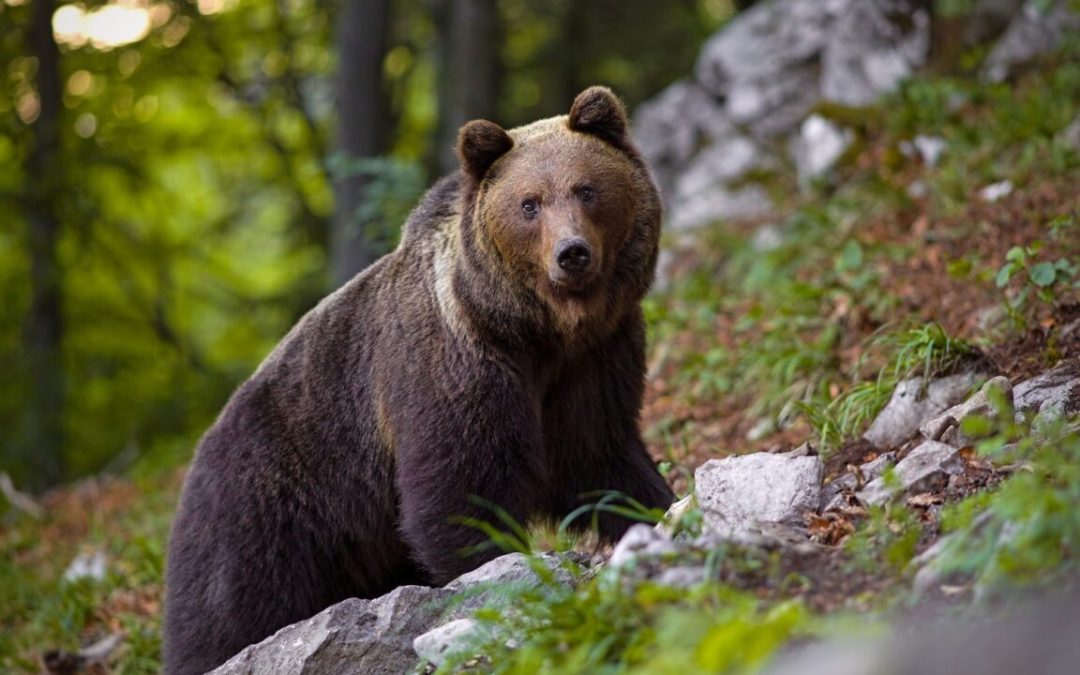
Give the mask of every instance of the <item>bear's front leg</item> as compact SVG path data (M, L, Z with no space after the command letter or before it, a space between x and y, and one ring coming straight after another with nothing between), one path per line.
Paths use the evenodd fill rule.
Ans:
M674 499L672 490L657 470L640 435L639 420L644 384L644 327L640 313L628 317L607 343L594 350L569 368L549 395L543 413L544 436L548 455L556 459L557 469L553 484L557 487L551 514L560 518L587 504L598 504L601 492L615 492L648 508L667 509ZM616 541L635 520L601 511L596 520L601 538ZM593 521L592 514L582 514L573 524L576 529L586 529ZM627 500L616 500L618 506L627 506Z
M549 478L542 456L536 404L513 366L485 359L466 359L466 367L458 354L453 373L439 363L426 372L412 371L413 378L396 386L401 395L389 406L396 411L392 422L396 451L396 481L401 507L401 530L418 563L426 569L434 583L442 584L506 552L494 545L488 534L462 519L487 522L504 533L512 529L495 513L496 509L523 526L542 500Z

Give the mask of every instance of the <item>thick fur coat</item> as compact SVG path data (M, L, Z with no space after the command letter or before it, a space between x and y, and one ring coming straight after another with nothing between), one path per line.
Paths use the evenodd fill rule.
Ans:
M374 597L406 583L441 584L499 554L494 550L475 551L487 538L480 530L459 523L461 516L498 522L475 498L497 505L521 523L536 518L562 518L601 490L617 490L652 508L669 506L673 494L657 472L640 437L638 420L644 381L644 326L639 303L654 275L661 216L659 194L631 141L622 104L605 88L590 88L577 97L569 114L508 131L486 121L469 122L458 137L462 171L435 184L409 218L399 247L310 310L235 394L200 443L185 485L169 542L164 648L167 673L202 673L277 630L348 597ZM625 519L606 514L599 519L600 536L615 540L631 524Z

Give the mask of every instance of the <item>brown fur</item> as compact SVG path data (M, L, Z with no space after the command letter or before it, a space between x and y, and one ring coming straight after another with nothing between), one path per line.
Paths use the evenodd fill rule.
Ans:
M488 121L465 125L458 142L463 171L436 184L410 217L399 248L370 267L307 314L233 397L200 444L183 492L168 553L165 643L166 671L191 674L213 668L243 647L349 596L373 597L404 583L443 583L498 554L494 549L462 554L487 540L483 532L455 522L460 515L494 521L491 512L470 499L474 495L499 506L516 519L564 517L597 490L617 490L649 506L666 507L673 497L646 453L637 425L644 380L644 328L639 302L654 275L661 205L648 172L630 142L622 105L607 89L593 88L578 96L570 114L506 132ZM587 270L570 274L557 260L571 239L592 252ZM601 536L612 541L631 523L607 514L599 520ZM538 205L535 216L523 216L528 199Z

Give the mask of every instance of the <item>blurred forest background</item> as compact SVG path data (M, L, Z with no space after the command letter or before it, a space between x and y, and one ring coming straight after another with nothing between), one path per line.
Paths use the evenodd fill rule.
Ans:
M71 4L49 0L0 0L0 213L0 465L20 487L36 490L88 473L181 463L235 385L247 375L294 321L329 291L393 246L402 219L431 180L456 168L452 145L458 126L480 116L510 126L565 112L575 93L594 82L612 85L632 107L690 70L701 43L738 8L727 0L596 0L592 2L503 0L125 0Z

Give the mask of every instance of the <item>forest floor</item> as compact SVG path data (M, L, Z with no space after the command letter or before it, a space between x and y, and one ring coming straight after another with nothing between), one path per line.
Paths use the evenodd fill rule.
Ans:
M679 495L688 493L695 468L708 459L758 451L784 452L809 441L825 461L827 481L885 451L859 439L899 379L913 376L929 378L972 365L1018 382L1080 352L1080 147L1065 131L1080 115L1080 64L1048 63L1012 84L990 86L945 79L915 80L879 110L825 112L854 125L858 140L833 173L809 186L782 174L769 178L781 210L775 220L725 224L666 242L674 254L664 287L645 302L650 329L650 378L642 423L652 452ZM769 574L729 574L707 592L645 590L614 596L596 584L550 608L544 622L506 662L503 672L528 672L529 644L551 651L544 667L558 672L650 672L644 651L691 617L703 618L705 628L691 630L699 654L720 654L718 643L747 638L734 627L753 626L755 652L696 663L711 670L757 666L788 640L805 638L816 616L875 611L908 602L911 559L946 531L974 531L974 515L1000 504L1013 512L1050 513L1059 497L1080 487L1076 469L1053 464L1078 459L1075 434L1060 437L1055 449L1034 447L1026 460L1037 466L1026 483L994 468L983 444L965 450L972 480L958 488L932 491L887 508L852 508L826 518L808 518L807 527L822 553L775 561ZM40 518L9 507L0 517L0 672L36 672L111 634L124 634L124 646L90 672L158 672L165 536L182 480L182 467L122 477L91 477L42 496ZM955 561L963 580L946 589L956 602L969 602L976 581L1021 585L1056 577L1074 566L1080 528L1073 520L1039 522L1040 538L1023 540L1033 553L1002 573L1002 552L990 544L979 556ZM944 139L947 150L934 162L903 151L906 142L920 133ZM986 435L998 441L1017 430L996 430ZM1005 182L1001 195L987 194L985 187ZM76 557L87 563L81 576L72 572ZM1053 473L1054 483L1031 483Z

